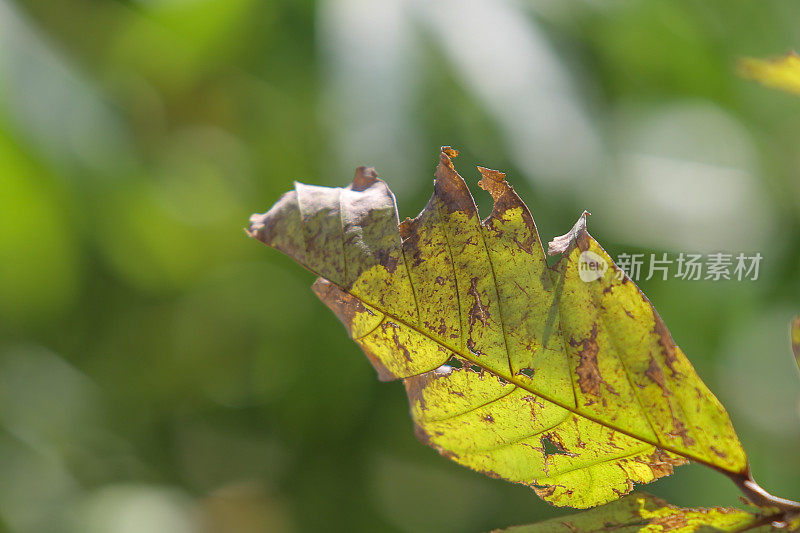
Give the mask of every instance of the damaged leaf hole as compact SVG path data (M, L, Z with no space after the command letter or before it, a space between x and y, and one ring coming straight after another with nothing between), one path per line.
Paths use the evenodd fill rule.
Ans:
M436 370L444 373L448 373L454 369L460 370L465 369L480 374L484 373L486 371L479 365L468 362L456 356L452 356L449 360Z
M456 356L452 356L445 364L444 366L447 366L451 368L457 369L461 369L464 365L464 361Z
M527 367L520 369L517 373L517 375L522 375L528 378L533 378L533 377L535 373L533 369L528 367Z
M567 451L561 444L554 440L549 435L545 435L539 440L546 458L555 455L562 455L576 458L577 454Z

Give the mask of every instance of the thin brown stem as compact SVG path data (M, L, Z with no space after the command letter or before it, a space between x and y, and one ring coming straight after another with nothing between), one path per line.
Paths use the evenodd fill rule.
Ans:
M739 488L743 493L747 499L757 506L767 508L777 508L786 515L790 514L794 515L800 513L800 502L798 502L772 495L756 483L751 474L748 467L747 472L742 474L732 474L725 472Z

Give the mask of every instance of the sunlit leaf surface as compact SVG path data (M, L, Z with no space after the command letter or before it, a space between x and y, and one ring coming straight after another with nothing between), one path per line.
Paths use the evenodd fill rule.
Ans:
M252 216L249 234L292 257L319 276L313 287L318 296L336 313L384 380L404 380L418 437L450 459L491 476L529 485L543 498L555 504L583 508L614 500L631 491L635 483L647 483L672 472L672 467L693 459L735 477L747 477L747 459L723 407L699 378L650 303L587 232L585 212L568 234L551 241L549 251L561 258L550 268L531 214L500 172L481 168L480 186L491 194L494 204L491 216L481 221L469 189L450 161L458 152L444 147L436 173L435 192L422 213L399 224L394 196L371 168L359 168L352 184L345 189L298 185L266 213Z

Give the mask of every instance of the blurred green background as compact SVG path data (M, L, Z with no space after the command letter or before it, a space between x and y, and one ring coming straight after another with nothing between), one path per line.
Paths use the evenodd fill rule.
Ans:
M761 485L780 496L800 498L800 379L789 352L788 321L800 308L800 100L737 78L733 66L741 55L772 56L800 45L800 3L793 0L382 0L259 1L243 0L0 0L0 517L7 532L138 533L347 531L470 532L531 521L569 511L550 507L526 488L482 476L451 463L415 440L401 384L382 384L335 318L309 291L312 275L244 235L249 214L266 210L296 179L320 185L345 185L358 164L375 165L396 192L402 216L414 216L428 199L439 146L448 143L463 151L457 163L487 214L488 197L476 187L475 163L504 170L534 213L544 240L565 232L583 209L591 210L591 232L612 252L760 252L764 258L757 282L648 281L641 284L702 376L728 407ZM683 505L739 505L737 489L721 475L692 464L645 489Z

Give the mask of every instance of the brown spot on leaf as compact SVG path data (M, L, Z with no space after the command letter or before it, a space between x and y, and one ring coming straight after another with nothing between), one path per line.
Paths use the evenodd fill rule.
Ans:
M643 461L650 469L655 479L671 475L673 472L673 467L682 465L688 462L686 459L677 456L673 456L658 448L656 448L654 452Z
M565 521L560 522L572 533L580 533L580 530L575 524L571 523L573 522Z
M521 397L521 400L530 402L534 405L536 405L540 407L541 408L545 408L544 404L538 401L535 396L530 395L526 395L526 396Z
M380 326L385 334L390 326L393 329L392 336L395 346L398 350L402 352L406 360L410 362L412 361L411 354L407 347L401 343L399 338L398 331L400 328L400 326L390 321L386 321Z
M485 353L478 349L477 349L475 341L471 338L468 338L466 342L467 347L470 352L471 353L477 356L481 356L486 354Z
M444 318L440 316L439 323L438 327L431 324L427 321L424 321L424 325L431 331L437 332L441 337L445 336L447 331L447 327Z
M403 380L404 386L405 386L410 405L418 404L421 410L427 410L427 406L423 392L428 385L435 379L435 374L428 372L418 375L409 377Z
M687 518L682 514L675 513L677 514L667 515L669 516L653 518L650 522L651 525L660 527L659 531L663 531L665 532L677 530L685 527L689 524Z
M680 437L685 447L689 447L695 445L695 440L688 435L688 430L685 426L682 421L678 419L673 416L673 431L669 432L667 435L673 438Z
M385 268L390 274L395 272L397 268L399 261L398 257L394 255L387 250L378 250L376 253L376 257L379 264Z
M669 390L666 388L664 375L660 367L654 358L651 355L650 362L648 368L645 372L646 377L648 377L651 381L659 386L662 390L662 394L666 396L670 394Z
M486 325L490 316L488 309L481 300L477 286L478 278L474 277L471 280L471 286L468 294L474 298L474 302L469 314L469 323L471 327L475 324L476 320L478 320L484 325Z
M604 383L611 394L618 394L608 383L603 380L599 369L597 357L599 350L596 340L598 332L597 324L594 324L591 331L589 338L584 339L579 342L574 339L570 339L570 345L576 347L581 345L581 349L579 353L580 361L576 370L578 375L578 382L582 392L585 394L590 394L599 397L601 394L600 385Z
M666 364L669 368L674 377L680 373L673 368L678 359L675 344L670 334L660 316L656 312L653 308L654 321L654 331L659 337L658 341Z
M579 385L583 394L591 394L595 396L600 396L600 385L603 381L599 371L597 360L597 345L592 341L584 340L584 346L580 353L580 362L577 368L577 372L579 379Z
M476 344L472 336L474 328L476 322L480 321L482 325L486 325L490 316L489 312L485 304L481 301L480 294L477 288L477 278L473 277L471 281L471 287L467 294L472 296L474 300L473 305L468 314L469 330L468 336L466 344L470 352L476 355L484 355L484 353L476 348Z
M626 490L620 490L613 487L611 489L618 497L622 497L629 493L632 490L633 486L632 481L628 480L628 489Z
M608 445L618 450L624 450L624 448L620 447L615 441L616 436L619 435L615 432L612 432L609 436L607 442Z
M476 471L489 477L495 479L503 479L501 475L496 472L489 470L476 469Z
M542 498L545 499L553 495L557 487L553 485L549 486L541 487L532 487L537 495Z
M414 426L414 435L422 444L430 446L435 447L432 443L430 437L426 431L419 424L415 423Z
M727 454L719 450L713 446L710 446L710 449L719 457L725 459L723 458L727 458Z
M664 374L654 357L651 356L649 366L645 373L648 378L659 386L662 390L662 395L665 399L671 394L670 390L666 386ZM688 434L688 430L680 420L676 418L671 403L668 404L673 424L673 431L666 435L674 438L681 437L684 446L691 446L696 443Z
M652 462L648 464L648 465L655 479L671 475L673 472L673 468L671 464L660 462Z
M415 220L407 217L407 218L400 222L398 226L398 231L402 240L406 240L413 237L416 233L414 228ZM416 237L419 238L418 234Z

